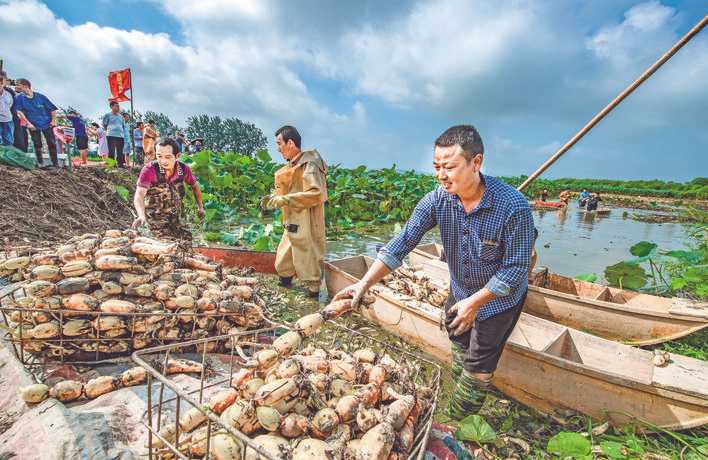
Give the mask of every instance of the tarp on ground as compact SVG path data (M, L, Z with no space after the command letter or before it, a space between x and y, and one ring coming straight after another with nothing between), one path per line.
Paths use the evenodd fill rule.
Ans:
M28 170L32 170L36 168L36 159L30 155L12 146L0 145L0 163L12 167L16 167Z

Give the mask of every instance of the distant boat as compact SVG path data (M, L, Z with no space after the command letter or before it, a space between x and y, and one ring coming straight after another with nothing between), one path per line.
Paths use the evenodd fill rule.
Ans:
M535 281L530 286L524 309L527 313L608 339L635 345L649 345L677 339L708 327L708 305L683 299L662 297L581 281L546 271L535 276ZM426 244L419 246L410 253L409 260L412 266L422 266L425 272L433 278L449 281L448 265L440 260L443 246L436 244Z
M532 208L539 208L556 209L554 210L560 209L566 207L566 204L563 202L551 202L539 200L537 200L531 203Z

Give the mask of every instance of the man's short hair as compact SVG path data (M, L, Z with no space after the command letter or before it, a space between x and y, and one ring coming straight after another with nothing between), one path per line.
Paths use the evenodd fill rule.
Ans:
M19 84L31 88L31 84L30 81L24 78L18 78L20 79L16 79L16 84Z
M116 101L110 101L109 103L109 107L117 106L118 104L118 102Z
M138 127L140 127L144 125L145 124L141 121L138 121L136 125Z
M125 116L130 117L130 114L126 112L124 112L123 111L122 116L127 117Z
M471 125L458 125L449 128L436 139L435 144L436 147L450 147L455 145L459 145L463 151L463 155L468 162L478 154L483 155L484 151L483 143L481 137L476 129Z
M291 139L299 150L301 147L301 137L299 133L295 127L289 125L285 125L277 130L275 133L275 136L281 135L284 143L286 143Z
M158 145L161 146L170 146L172 149L172 151L175 156L179 156L180 150L178 143L172 138L167 137L161 140Z

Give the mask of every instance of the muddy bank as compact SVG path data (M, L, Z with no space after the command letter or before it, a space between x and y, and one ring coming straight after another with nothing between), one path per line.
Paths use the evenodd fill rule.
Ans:
M26 171L0 165L0 175L4 178L0 182L0 242L6 246L49 243L63 241L73 235L104 230L108 228L126 228L133 220L131 199L134 192L137 172L123 170L107 171L97 168L77 168L71 172L64 170L44 170ZM126 199L118 191L129 191Z

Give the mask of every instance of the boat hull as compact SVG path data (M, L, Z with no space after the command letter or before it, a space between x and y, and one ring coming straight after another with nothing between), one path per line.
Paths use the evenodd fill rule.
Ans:
M604 300L592 300L580 295L567 293L531 285L527 297L523 310L527 313L608 339L634 345L650 345L680 338L708 327L708 318L672 313L671 299L662 299L647 295L631 293L590 283L573 281L582 290L577 293L591 295L601 298L610 298L621 303L612 302ZM431 278L449 281L448 265L439 259L439 248L434 245L424 245L412 251L409 257L411 266L420 266Z
M547 202L538 200L531 203L534 208L538 208L554 210L562 209L568 206L562 202Z
M708 423L708 400L701 387L708 373L708 365L693 359L686 366L679 363L677 369L688 374L681 376L671 374L675 369L660 370L651 364L651 352L605 340L524 313L506 345L493 381L494 385L506 394L533 408L558 418L563 418L563 409L572 409L598 420L607 419L618 425L633 421L629 414L666 429L686 429ZM445 330L440 323L440 314L411 307L385 292L377 292L374 304L363 310L362 314L385 329L420 347L424 351L448 363L451 357L450 343ZM330 296L357 281L371 262L362 256L325 263L325 276ZM650 385L654 381L685 381L694 390L678 391L670 385L662 384ZM632 372L631 366L637 366L635 380L624 378L621 372ZM587 362L593 362L594 368L588 366ZM596 349L603 351L596 357Z
M584 414L596 420L609 420L614 426L622 426L640 419L665 429L676 430L694 428L708 423L708 401L702 398L644 386L584 369L571 362L532 351L510 340L506 345L492 383L503 393L524 404L556 418L565 418L564 410L573 410ZM527 322L529 317L523 313L519 323Z
M275 274L275 252L257 251L239 249L212 247L192 247L195 252L209 257L219 262L228 267L251 267L260 273Z

